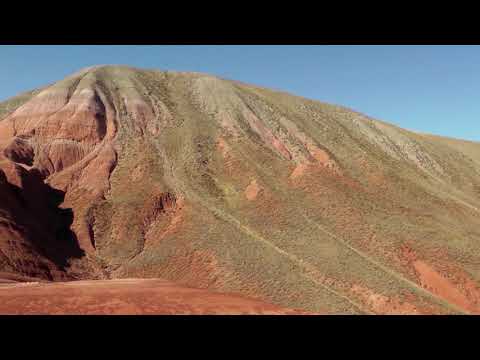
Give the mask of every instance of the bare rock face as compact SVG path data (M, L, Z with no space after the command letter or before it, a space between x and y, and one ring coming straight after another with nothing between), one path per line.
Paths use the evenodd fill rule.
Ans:
M480 181L480 145L416 134L366 117L347 109L202 74L149 71L117 66L102 66L83 70L55 84L8 102L0 116L0 278L38 280L89 280L84 289L107 302L107 284L97 294L95 279L136 279L117 302L97 309L101 314L117 307L129 312L146 312L142 306L125 301L133 285L143 287L141 278L160 278L174 282L183 295L183 286L240 294L284 307L324 313L440 313L474 313L480 311L480 256L479 237ZM28 289L29 296L67 293L68 283ZM184 309L177 306L156 308L155 312L217 312L211 308ZM66 306L64 312L83 312L87 308ZM168 294L157 294L154 289L145 289L144 296ZM243 312L242 307L221 310Z
M84 79L84 73L79 78L67 79L63 82L41 92L31 100L6 117L0 124L0 150L3 154L0 164L0 168L7 172L11 184L17 186L20 198L33 213L25 216L31 216L38 226L46 227L47 236L51 237L55 248L47 250L56 253L56 263L63 269L72 266L71 261L85 257L85 251L91 250L91 241L87 221L84 217L74 215L65 195L69 191L68 195L82 191L82 199L77 199L75 210L80 213L95 199L102 196L108 186L108 176L114 165L116 156L111 144L115 132L113 128L113 110L104 103L92 82L96 79ZM56 218L60 223L55 226L66 229L50 229ZM86 273L82 264L72 272ZM51 212L44 212L42 207L52 208ZM41 244L40 247L48 247L53 244ZM69 241L72 249L66 248Z
M30 172L18 166L9 165L9 177L0 169L0 193L2 200L0 207L0 255L2 266L2 271L8 273L53 280L67 279L72 277L65 271L69 267L68 259L80 258L84 255L75 240L75 236L70 229L73 216L71 210L57 208L62 198L62 194L45 185L39 173L34 171Z
M23 164L27 166L32 166L34 159L34 152L33 148L27 139L20 137L15 137L10 143L4 150L4 156L13 162Z

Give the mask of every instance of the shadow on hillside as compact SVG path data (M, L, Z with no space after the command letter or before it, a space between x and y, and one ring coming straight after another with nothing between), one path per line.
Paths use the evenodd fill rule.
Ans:
M65 192L53 188L44 182L44 177L36 168L29 171L25 171L22 175L22 188L14 187L17 194L18 194L22 209L15 215L17 223L22 225L27 232L28 239L39 253L57 265L62 270L69 268L69 260L73 258L82 258L86 253L80 248L77 237L71 228L74 218L74 214L71 208L66 209L58 207L63 203L65 196Z

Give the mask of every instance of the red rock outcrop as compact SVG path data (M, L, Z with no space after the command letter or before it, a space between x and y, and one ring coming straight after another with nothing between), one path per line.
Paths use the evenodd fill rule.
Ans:
M18 214L17 223L28 221L26 225L30 232L35 228L45 228L44 232L49 241L43 240L42 248L49 248L51 253L55 253L54 262L62 268L71 266L70 261L74 258L82 259L84 252L93 250L91 232L85 213L96 199L102 198L109 185L109 176L116 163L116 152L113 147L112 141L115 135L115 111L94 78L88 78L88 72L77 78L70 78L59 84L43 91L5 118L0 124L0 169L5 173L8 183L16 187L19 198L32 213ZM62 219L59 226L65 228L66 234L59 235L51 228L55 218ZM73 258L66 247L67 243L77 248L77 253ZM3 252L9 252L10 241L0 247ZM82 266L76 270L81 273L87 271ZM38 276L53 278L40 272ZM16 271L23 272L22 266L18 266ZM62 242L59 237L70 237Z

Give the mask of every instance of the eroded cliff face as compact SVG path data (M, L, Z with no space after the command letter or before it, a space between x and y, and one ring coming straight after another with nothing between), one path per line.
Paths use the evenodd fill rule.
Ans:
M82 259L93 250L90 225L86 215L90 206L103 197L109 186L109 176L116 163L116 153L113 147L113 142L115 135L115 111L102 89L96 78L87 71L45 89L4 118L0 125L0 168L4 170L8 183L16 186L19 198L32 213L16 214L16 220L20 217L27 218L44 229L51 239L49 243L37 240L31 240L39 251L56 252L56 258L51 260L66 272L62 276L86 277L92 270ZM56 273L47 276L57 279ZM52 231L51 226L60 228ZM30 271L28 275L36 275ZM22 258L21 252L17 255Z
M28 95L0 116L0 274L58 280L123 278L128 277L164 278L186 286L237 292L283 306L330 313L440 313L480 311L479 190L480 164L470 155L480 148L478 144L447 143L443 140L409 132L346 109L201 74L152 71L105 65L83 70L58 83Z
M40 174L34 170L28 171L14 163L3 163L0 172L0 248L1 278L18 275L54 280L68 279L75 277L74 273L68 275L69 260L82 258L84 253L77 243L75 235L71 230L71 226L73 219L73 213L71 209L62 209L58 207L61 203L63 198L62 192L53 189L44 183Z

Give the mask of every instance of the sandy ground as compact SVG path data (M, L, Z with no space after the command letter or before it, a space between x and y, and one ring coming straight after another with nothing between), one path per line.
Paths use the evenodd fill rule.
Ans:
M192 315L211 314L270 314L274 315L287 314L306 314L305 312L287 309L232 294L227 294L212 292L207 290L188 288L160 279L120 279L112 280L80 281L55 283L25 282L21 283L8 280L0 280L0 314L95 314L102 315L164 314Z

